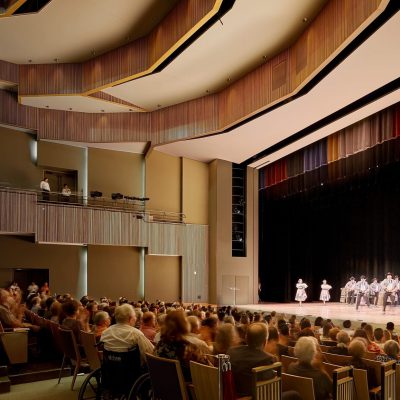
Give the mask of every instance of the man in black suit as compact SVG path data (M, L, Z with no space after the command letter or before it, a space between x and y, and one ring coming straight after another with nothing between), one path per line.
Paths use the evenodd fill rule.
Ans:
M272 365L277 359L271 354L264 351L264 347L268 337L268 326L264 323L252 323L248 328L246 336L247 345L230 348L227 353L229 355L235 384L238 397L252 396L252 368L260 366ZM292 391L283 393L282 399L289 400L296 400L302 398L295 392ZM266 371L265 376L260 377L261 381L271 379L274 375L272 371Z

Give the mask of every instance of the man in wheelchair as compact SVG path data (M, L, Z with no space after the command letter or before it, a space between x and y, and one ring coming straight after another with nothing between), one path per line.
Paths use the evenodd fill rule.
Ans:
M103 347L103 358L101 372L103 390L111 392L113 397L118 394L123 395L127 395L135 382L142 374L146 372L146 367L145 352L153 353L153 346L150 341L146 338L142 332L134 327L136 320L136 315L132 305L126 304L117 307L115 311L116 324L112 325L103 332L100 341Z

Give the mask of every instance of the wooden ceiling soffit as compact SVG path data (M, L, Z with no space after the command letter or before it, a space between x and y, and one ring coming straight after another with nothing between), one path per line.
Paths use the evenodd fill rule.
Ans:
M170 12L148 35L82 63L64 64L52 64L20 65L20 81L19 96L62 95L68 94L83 95L89 95L107 88L151 74L172 56L178 53L200 33L204 27L223 12L233 5L234 0L204 0L198 1L180 0Z
M386 9L390 0L331 0L292 46L220 92L148 113L89 114L39 109L20 105L12 95L0 90L0 104L5 104L0 109L0 123L15 125L38 130L38 136L43 139L96 142L151 141L152 146L221 132L260 112L269 108L296 94L349 44Z
M6 61L0 60L0 80L2 81L9 82L13 84L18 84L19 80L19 69L17 64L11 63Z
M132 111L141 112L146 112L148 111L134 104L121 99L103 92L99 92L88 95L88 97L97 98L95 99L115 104L123 105L124 106Z
M5 17L9 17L13 15L27 0L7 0L5 1L6 5L5 10L2 14L0 11L0 18Z

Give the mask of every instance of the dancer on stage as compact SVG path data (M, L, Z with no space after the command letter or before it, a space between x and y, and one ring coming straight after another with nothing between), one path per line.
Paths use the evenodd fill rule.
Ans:
M387 274L386 280L385 278L381 283L381 286L384 291L383 300L383 312L384 314L386 309L387 303L387 298L390 297L392 307L394 305L395 299L395 293L397 289L397 287L396 283L393 278L392 280L392 275L389 271Z
M323 280L321 287L321 289L320 300L323 301L323 302L325 306L326 302L330 300L330 295L329 290L332 289L332 286L328 284L326 280Z
M306 300L307 296L305 289L309 286L305 283L303 283L302 279L299 279L297 284L296 285L297 290L295 298L295 301L298 301L300 306L302 305L302 301L303 302Z
M352 276L345 286L345 290L347 294L347 304L353 304L354 302L354 298L355 288L356 282L354 277Z
M373 280L371 284L370 285L370 293L373 298L373 303L375 307L377 306L379 295L380 289L381 291L381 286L379 282L378 284L377 278L373 278Z
M355 286L355 290L357 294L356 301L356 309L357 311L360 304L361 298L364 298L364 300L368 307L370 307L369 296L369 284L368 284L364 275L360 276L360 281L357 282Z

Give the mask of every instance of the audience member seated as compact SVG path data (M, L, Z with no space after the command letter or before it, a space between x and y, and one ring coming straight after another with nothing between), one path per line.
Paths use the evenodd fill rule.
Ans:
M381 352L381 350L378 345L370 340L366 331L364 330L366 329L358 329L354 332L353 339L360 338L364 339L367 346L366 351L372 352L378 354L382 353Z
M60 315L62 312L62 304L58 301L56 300L51 304L50 309L50 317L49 319L53 322L59 323L60 321Z
M390 335L391 335L391 339L395 340L395 341L399 342L398 334L397 333L394 329L395 327L393 322L388 322L386 326L386 330L389 331Z
M111 319L108 313L104 311L99 311L95 314L92 329L92 331L95 335L97 343L98 341L99 343L102 333L110 326L111 322Z
M314 330L315 334L321 335L322 333L322 328L324 320L323 319L321 316L319 316L315 319L314 324Z
M200 338L206 342L209 346L215 341L215 337L217 329L218 319L215 317L208 317L202 321L200 329Z
M298 340L294 349L294 353L298 360L298 361L289 365L287 373L298 376L313 378L313 380L315 399L330 399L332 395L332 380L322 368L321 357L317 349L317 340L313 337L303 337Z
M347 320L343 321L343 330L348 333L348 334L351 339L354 333L354 329L351 328L351 322L350 320Z
M378 345L381 350L382 352L383 350L383 348L386 341L389 340L384 337L384 332L382 328L376 328L374 331L374 342Z
M84 307L85 307L88 313L88 320L90 325L92 325L94 322L94 317L98 310L98 304L96 301L90 300L89 300Z
M145 353L152 353L154 348L150 341L147 339L141 331L134 327L136 320L136 313L131 305L125 303L115 308L115 316L116 324L112 325L103 331L100 341L104 344L104 349L109 351L120 352L127 352L135 346L139 347L142 365L146 364Z
M399 356L400 348L399 343L393 340L388 340L384 345L383 351L384 349L385 354L383 354L377 355L376 360L381 362L385 362L389 361L394 360L399 364L400 364Z
M337 344L336 346L333 346L328 349L328 352L334 354L344 355L348 356L348 346L350 342L350 338L347 332L343 330L338 332L336 336Z
M375 373L372 367L370 367L363 361L366 351L366 339L361 337L356 336L350 343L348 348L348 352L352 359L350 362L350 365L357 369L362 369L367 371L368 385L369 388L375 388L377 385ZM356 334L358 330L356 330L355 333Z
M26 322L22 322L23 313L23 309L19 307L16 307L15 299L12 297L8 291L4 289L0 289L0 320L2 324L4 329L11 328L30 328L32 331L37 332L40 330L40 327ZM14 309L19 311L17 315L10 310Z
M262 323L255 323L250 325L247 330L246 337L247 344L231 348L227 353L230 357L234 379L238 396L251 396L252 378L252 368L265 365L269 365L275 362L276 358L271 354L266 353L264 350L268 336L268 328L266 324ZM273 377L269 375L262 378L267 379Z
M184 338L193 344L200 349L200 351L204 353L205 354L211 354L212 352L210 348L207 344L206 342L201 339L199 334L200 328L200 321L197 316L192 315L192 316L187 317L187 319L189 323L189 333Z
M380 346L376 343L374 341L374 334L372 326L370 324L366 324L363 329L366 333L368 338L369 344L367 347L367 351L372 352L379 354L383 351L382 350Z
M265 348L264 347L265 352L266 352L275 356L280 360L281 356L284 355L289 355L288 351L288 347L287 345L283 345L280 343L279 332L278 334L278 329L274 327L269 327L269 333L267 342Z
M62 311L65 315L61 325L65 329L69 329L73 331L77 343L80 343L80 331L82 330L86 332L90 332L88 321L88 312L82 307L78 301L74 300L68 300L62 304Z
M33 313L38 314L38 313L41 308L41 300L39 296L35 296L32 300L31 305L31 310Z
M213 344L213 354L217 355L218 354L226 354L228 350L232 347L239 345L239 338L235 327L231 323L227 323L220 326L217 331L215 338L215 342Z
M337 340L337 335L340 331L340 329L336 327L333 328L329 330L329 334L328 334L331 341L332 341L336 342Z
M154 350L154 354L157 356L172 359L179 360L185 380L187 381L191 381L190 368L190 361L195 361L200 363L209 364L205 355L197 346L187 340L186 337L189 332L189 324L186 318L185 313L181 310L176 310L168 313L165 319L161 332L161 337Z
M142 319L141 325L140 329L147 338L148 339L153 343L154 343L154 339L157 332L156 329L156 318L154 313L149 311L143 314Z
M320 338L321 342L325 340L328 341L330 341L331 340L329 335L329 331L333 328L334 328L333 324L327 320L325 320L323 326L322 331L322 335Z

